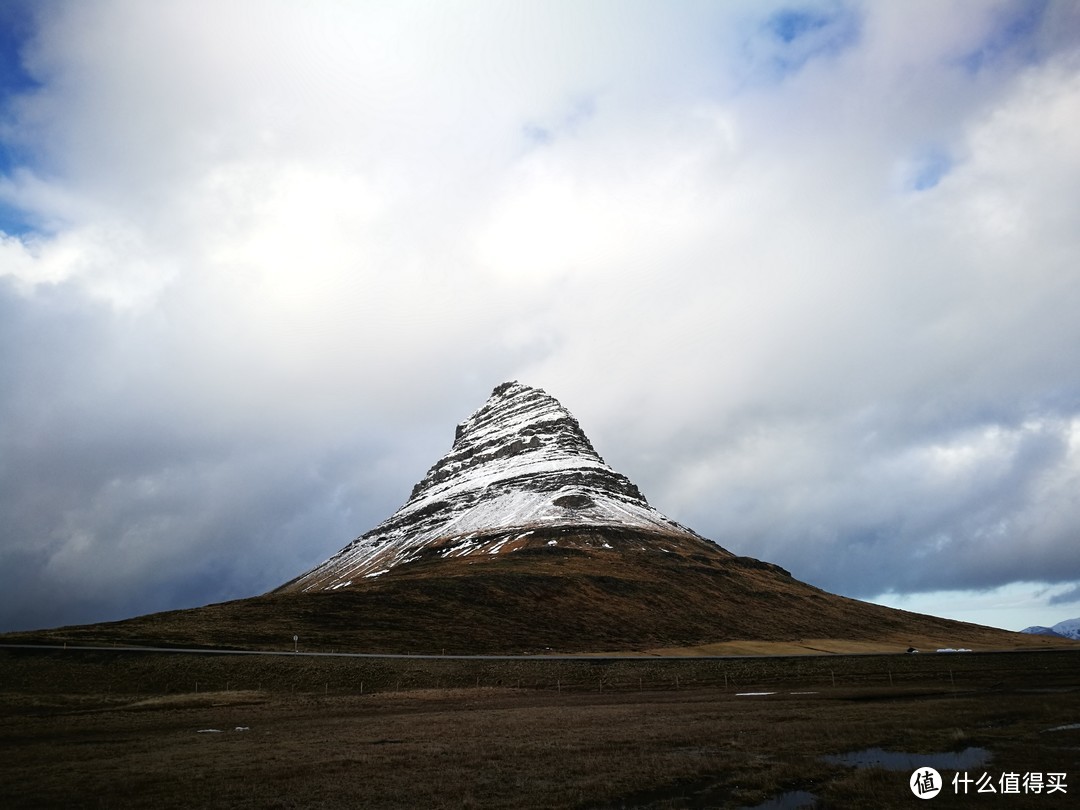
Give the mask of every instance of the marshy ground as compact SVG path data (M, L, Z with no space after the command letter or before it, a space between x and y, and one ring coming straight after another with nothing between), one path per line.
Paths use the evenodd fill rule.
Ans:
M0 650L0 805L13 807L523 807L752 807L780 796L815 797L819 807L899 807L918 802L908 788L909 771L851 767L823 757L873 748L927 755L985 748L989 760L970 774L1065 773L1066 792L989 795L954 796L949 785L933 806L1071 807L1080 793L1080 652L842 656L666 661L501 661L310 658L99 652Z

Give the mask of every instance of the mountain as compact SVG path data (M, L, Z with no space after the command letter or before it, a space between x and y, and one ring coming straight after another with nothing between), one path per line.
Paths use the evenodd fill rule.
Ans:
M1038 626L1032 626L1025 628L1019 632L1026 634L1036 635L1051 636L1059 637L1059 635L1056 631L1049 627L1036 625Z
M1051 627L1038 626L1034 626L1026 628L1020 632L1025 633L1042 635L1057 636L1076 640L1080 640L1080 618L1075 618L1062 621Z
M424 474L401 509L322 563L263 596L110 623L7 635L8 640L291 650L298 635L302 649L371 652L484 653L641 651L708 647L711 651L855 651L953 648L994 649L1067 643L882 607L835 595L800 581L776 564L736 555L657 511L629 479L605 464L571 413L544 391L511 381L496 387L488 400L458 426L451 449Z
M1062 621L1054 625L1051 629L1056 633L1061 636L1072 639L1080 640L1080 618L1075 618Z
M423 559L502 555L543 547L611 546L607 530L638 538L630 544L644 553L668 553L678 546L694 547L697 552L733 556L652 508L635 484L609 467L597 453L575 419L557 400L542 391L509 381L497 387L487 402L457 427L453 446L413 489L410 498L397 512L322 564L281 587L280 592L336 590Z

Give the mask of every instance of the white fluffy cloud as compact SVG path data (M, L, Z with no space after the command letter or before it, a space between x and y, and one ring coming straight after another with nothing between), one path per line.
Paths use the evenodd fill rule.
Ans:
M1080 452L1078 215L1080 211L1080 15L1070 3L542 4L145 3L105 0L38 5L18 56L27 78L3 98L0 192L0 259L0 506L12 517L0 538L5 584L0 625L80 621L259 592L289 578L386 516L449 443L452 427L505 378L543 386L573 410L608 461L635 480L659 507L735 551L776 561L812 583L861 597L1040 584L1042 605L1080 575L1073 551ZM46 611L29 596L40 589L56 594Z

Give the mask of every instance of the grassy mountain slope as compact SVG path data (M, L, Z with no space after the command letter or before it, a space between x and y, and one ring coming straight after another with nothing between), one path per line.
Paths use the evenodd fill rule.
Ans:
M296 634L304 651L457 654L511 654L557 652L640 651L740 642L797 642L804 639L831 640L863 650L948 647L995 649L1045 646L1046 639L886 608L834 595L796 580L781 568L749 558L732 556L710 543L665 539L662 551L652 538L633 531L554 529L536 532L529 545L509 554L441 558L435 553L354 586L332 591L272 594L192 609L159 613L118 622L8 635L4 640L290 650Z

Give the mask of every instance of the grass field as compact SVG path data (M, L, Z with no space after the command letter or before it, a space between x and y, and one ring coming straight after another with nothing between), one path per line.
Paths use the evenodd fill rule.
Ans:
M822 757L873 748L922 754L985 749L991 759L971 772L998 778L1006 772L1066 773L1065 783L1080 779L1080 651L983 654L889 655L663 660L498 661L276 657L98 652L0 650L0 805L7 807L579 807L752 807L780 796L816 797L820 807L895 807L919 804L906 785L911 772L833 765ZM953 796L950 784L932 806L1071 807L1080 793L1079 780L1063 793Z

